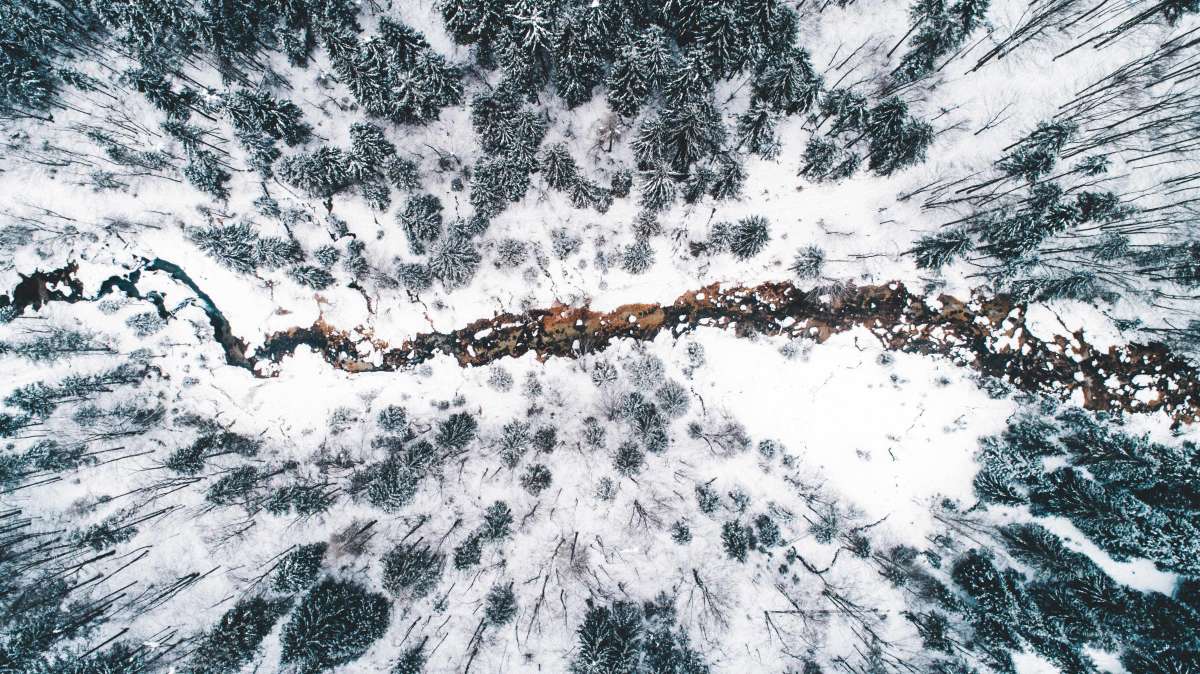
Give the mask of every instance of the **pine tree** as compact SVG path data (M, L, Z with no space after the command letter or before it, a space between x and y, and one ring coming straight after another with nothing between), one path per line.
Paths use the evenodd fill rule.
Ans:
M621 259L621 268L628 273L635 275L645 273L654 264L655 256L653 249L648 241L637 241L625 247Z
M189 162L183 169L184 176L195 188L220 200L228 199L230 192L227 184L231 177L230 173L224 169L215 155L210 151L202 149L189 153Z
M349 186L354 180L350 172L349 159L343 150L328 146L323 146L311 152L294 155L280 161L277 173L284 182L299 189L311 197L327 198Z
M354 582L326 578L320 582L300 601L283 629L280 638L282 663L298 667L302 672L320 672L357 659L386 631L390 620L391 604L384 595L370 592Z
M745 562L752 537L752 531L734 519L723 524L721 536L726 556L740 562Z
M426 660L426 656L424 652L425 641L423 638L421 643L404 651L390 671L390 674L422 674Z
M770 108L760 102L752 102L749 108L737 118L736 129L738 140L738 148L758 155L765 159L773 159L778 156L780 149L780 144L776 134L777 120Z
M462 235L448 234L436 242L431 250L428 265L431 275L440 280L447 289L456 289L468 284L478 268L481 261L481 256L470 241Z
M769 54L757 65L752 83L753 100L769 106L774 110L789 115L807 112L817 101L822 83L820 76L813 70L808 53L800 47L791 47L778 54Z
M272 586L276 591L288 593L298 592L311 586L319 574L328 545L323 542L319 542L299 546L285 556L274 571L272 579Z
M763 216L750 216L739 220L730 230L729 239L730 251L738 258L744 260L754 256L763 250L770 239L769 228L769 223Z
M578 178L578 169L565 144L560 142L544 151L541 158L541 171L548 185L553 189L564 190L571 186Z
M394 595L399 596L406 593L415 598L427 596L435 587L440 577L444 559L443 555L433 551L426 545L418 542L411 544L400 543L383 557L383 587Z
M583 622L577 632L578 648L570 666L570 674L612 674L635 671L640 658L640 649L644 629L641 613L634 604L627 602L616 602L610 607L592 605L589 600L589 606Z
M554 82L557 93L566 103L569 108L573 108L591 99L595 88L604 82L608 34L603 7L576 7L568 13L560 28L554 54L555 63Z
M293 103L285 99L277 99L264 92L256 92L242 89L224 96L222 100L222 108L237 132L249 134L263 134L276 141L282 141L288 145L293 145L305 142L311 135L311 127L304 121L302 111Z
M479 564L482 553L482 539L479 533L473 532L459 545L454 549L453 558L455 568L459 570L464 570L470 568Z
M406 204L404 210L397 213L397 221L403 230L408 241L410 251L414 254L425 254L427 244L437 239L442 231L443 218L442 213L443 207L441 201L433 194L419 194L410 198Z
M201 637L199 645L191 657L191 665L183 670L188 674L234 674L251 661L279 618L288 610L290 602L285 600L270 600L259 597L251 597L242 600L224 614L213 628Z
M614 458L614 467L618 473L627 476L635 475L640 472L644 464L645 456L637 443L629 441L624 441L618 447L617 452Z
M641 182L640 187L640 203L643 208L652 211L663 210L670 206L675 199L676 195L675 174L667 163L661 163L651 169L640 173Z
M495 626L502 626L512 621L516 614L518 607L511 583L506 585L497 585L492 587L487 594L484 615L488 624Z
M740 197L747 176L743 164L738 156L731 154L726 154L717 161L717 170L710 188L710 195L715 199L719 200L734 199Z
M552 476L548 467L540 463L535 463L528 466L520 478L520 482L523 488L532 495L536 496L549 487L552 481Z
M640 63L637 49L634 44L629 44L622 51L610 70L606 83L608 90L607 98L609 105L614 112L625 117L633 117L645 103L651 91L651 86L647 72Z
M464 412L458 412L438 423L437 432L435 438L436 444L443 449L460 450L466 447L476 436L478 423L471 414Z

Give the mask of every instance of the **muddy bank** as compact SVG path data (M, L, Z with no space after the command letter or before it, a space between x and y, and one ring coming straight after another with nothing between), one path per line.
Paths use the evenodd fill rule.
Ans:
M118 290L130 296L155 301L153 293L143 297L135 287L142 272L162 272L190 290L204 309L229 364L247 369L259 377L272 377L278 363L302 346L316 351L331 365L348 372L396 371L413 367L440 354L452 356L463 366L478 366L532 352L539 357L576 357L602 350L615 339L652 339L665 330L676 338L700 327L727 329L741 336L753 334L783 335L823 342L832 335L858 327L866 328L888 349L944 357L1025 391L1047 393L1062 398L1078 397L1088 409L1135 412L1164 411L1179 423L1192 423L1200 411L1200 380L1194 367L1159 343L1133 344L1100 350L1090 345L1081 331L1046 341L1030 335L1025 325L1025 307L1007 296L977 297L966 302L945 295L930 303L898 283L842 288L831 294L812 293L785 282L748 287L711 286L684 294L670 304L632 304L607 312L563 306L484 318L452 332L417 334L397 345L379 341L362 329L344 330L320 322L269 335L260 349L250 352L212 300L177 265L161 260L145 260L138 270L106 280L96 294L85 295L73 264L56 271L27 275L10 295L0 295L0 310L16 316L53 301L89 301ZM165 313L160 299L155 305Z

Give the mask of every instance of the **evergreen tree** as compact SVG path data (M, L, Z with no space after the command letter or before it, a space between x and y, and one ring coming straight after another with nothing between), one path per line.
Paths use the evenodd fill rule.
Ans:
M242 600L225 613L214 627L200 638L200 644L191 656L190 665L183 670L188 674L235 674L253 659L261 644L278 620L290 608L290 600L270 600L259 597L251 597Z
M276 141L282 141L288 145L293 145L305 142L311 135L311 127L303 121L303 112L294 104L286 99L277 99L264 92L255 92L242 89L223 96L222 105L224 113L228 116L236 131L245 134L262 134Z
M454 549L453 558L455 568L459 570L467 569L479 564L482 553L482 538L479 533L473 532L459 545Z
M405 650L390 671L390 674L422 674L426 660L426 656L424 650L425 642L424 638L420 644Z
M298 604L282 631L280 638L282 662L306 673L324 671L354 660L364 654L371 644L384 634L390 621L391 603L382 595L370 592L354 582L326 578L318 583Z
M654 250L648 241L641 240L626 246L621 256L621 268L631 274L641 274L649 270L653 266L655 257Z
M323 542L318 542L299 546L287 554L280 562L273 573L272 586L276 591L289 593L301 591L311 586L319 574L328 545Z
M740 562L745 562L752 538L752 531L734 519L723 524L721 536L726 556Z
M230 193L227 184L231 177L230 173L223 168L221 163L213 153L207 150L197 150L189 154L189 162L183 169L183 173L188 182L197 189L219 200L229 199Z
M502 626L512 621L516 614L518 607L511 583L506 585L497 585L492 587L487 594L484 615L488 624L496 626Z
M399 544L383 557L383 587L394 595L409 594L416 599L427 595L434 589L440 577L444 559L443 555L433 551L428 546L419 542L412 544Z
M549 470L544 464L536 463L528 466L520 479L522 487L533 496L537 496L543 491L550 486L553 479Z
M764 249L770 238L768 221L763 216L752 216L738 220L731 229L729 236L729 246L732 253L737 257L744 260L756 255Z
M578 175L578 169L565 144L561 143L552 146L543 153L541 160L541 171L548 185L552 188L560 190L567 189L580 179Z
M406 204L404 210L397 213L397 221L403 230L408 241L410 251L414 254L423 254L426 250L426 245L441 236L443 220L442 212L443 208L441 201L433 194L418 194L410 198Z
M669 164L661 163L648 170L642 171L639 175L641 180L640 189L640 203L643 208L652 211L663 210L670 206L676 197L675 175Z
M311 152L294 155L282 160L278 166L278 174L284 182L299 189L311 197L327 198L349 186L354 180L350 172L349 159L342 150L328 146L323 146Z
M768 106L775 111L790 115L808 112L817 101L822 84L820 76L813 70L808 53L800 47L791 47L777 54L769 54L757 65L752 83L753 100Z
M736 130L738 141L738 148L758 155L765 159L774 159L780 151L780 143L776 135L777 120L770 108L760 102L752 102L747 111L737 117Z
M460 450L466 447L476 436L478 424L474 417L470 414L465 412L460 412L451 415L443 421L439 422L435 439L438 446L448 450Z

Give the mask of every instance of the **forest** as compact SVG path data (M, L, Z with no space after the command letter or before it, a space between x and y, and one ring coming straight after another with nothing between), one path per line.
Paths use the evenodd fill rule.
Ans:
M567 672L571 674L1189 674L1200 669L1200 246L1200 1L1177 0L0 0L0 674Z

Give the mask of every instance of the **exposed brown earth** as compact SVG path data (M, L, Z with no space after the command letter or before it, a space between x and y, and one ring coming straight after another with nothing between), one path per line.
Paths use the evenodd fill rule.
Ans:
M682 295L671 304L631 304L606 312L562 305L477 320L455 331L421 333L393 346L360 329L345 332L322 322L270 335L259 349L250 352L209 299L174 264L149 260L142 271L164 271L193 289L208 307L210 322L230 364L243 367L261 377L273 376L274 365L303 345L321 354L328 363L347 372L395 371L410 368L441 354L452 356L463 366L478 366L532 352L539 358L576 357L603 349L617 338L650 340L667 330L674 338L701 327L728 329L739 335L783 335L820 341L859 326L867 330L889 349L944 357L1025 391L1070 398L1078 393L1087 409L1133 412L1164 411L1178 423L1193 423L1200 410L1200 378L1194 365L1159 343L1131 344L1100 350L1089 344L1081 331L1044 341L1030 334L1025 325L1026 307L1007 296L977 297L967 302L945 295L930 303L898 283L841 288L825 296L800 289L788 282L766 283L753 287L722 287L716 284ZM83 301L118 289L137 298L137 272L107 280L97 295L84 296L73 266L26 277L11 296L0 296L0 308L16 315L50 301Z

